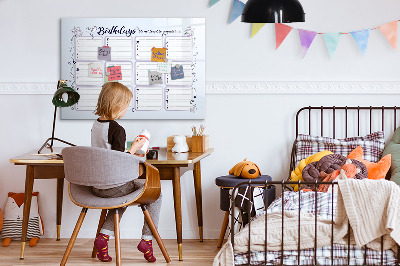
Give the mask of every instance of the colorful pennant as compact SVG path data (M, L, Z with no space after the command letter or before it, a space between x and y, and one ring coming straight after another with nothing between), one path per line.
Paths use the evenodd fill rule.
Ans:
M266 23L252 23L252 31L251 38L253 38Z
M292 29L293 28L284 24L279 23L275 23L276 41L276 49L278 49L278 48L290 32Z
M215 4L221 0L210 0L209 7L211 7Z
M325 33L323 35L325 42L326 45L331 58L332 58L337 48L339 41L340 38L342 34L338 33Z
M388 41L395 51L397 48L397 37L398 25L398 21L392 21L394 22L387 23L378 27L380 31L381 31Z
M309 31L300 29L298 30L299 32L300 40L302 48L302 58L304 58L315 37L317 33L318 32Z
M364 30L351 32L351 33L359 48L363 55L365 55L366 49L367 49L370 32L370 29L366 29Z
M397 48L397 42L398 20L390 22L377 27L358 31L330 33L320 33L301 29L293 28L287 25L279 23L275 23L276 43L276 49L278 49L290 32L294 29L299 31L300 40L302 49L302 57L304 58L306 54L317 34L323 35L327 49L331 58L333 58L338 46L342 34L351 34L353 37L363 55L365 55L367 48L371 29L372 30L379 29L395 51ZM236 20L242 13L245 6L244 0L233 0L232 7L229 19L229 24ZM252 23L252 28L251 39L255 36L266 23ZM221 0L209 0L209 7L211 7Z
M235 20L240 16L241 16L243 9L245 5L244 3L238 0L233 0L233 4L229 21L229 23L231 23Z

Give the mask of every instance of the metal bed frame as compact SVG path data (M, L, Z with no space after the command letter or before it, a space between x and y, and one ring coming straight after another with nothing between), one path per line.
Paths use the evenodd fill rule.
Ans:
M330 107L310 107L302 107L296 114L296 139L299 134L299 126L300 114L304 111L308 111L308 134L311 135L312 128L311 123L311 112L315 110L319 111L320 119L320 136L324 136L324 110L331 110L332 116L333 139L336 137L336 112L344 112L344 121L340 122L344 123L345 137L348 137L349 113L356 112L357 118L357 136L360 136L360 113L365 111L369 112L369 130L372 134L373 117L373 113L381 111L381 130L384 131L385 127L385 115L386 111L393 112L393 130L396 129L397 112L400 108L396 107L371 107L373 106L365 107L347 107L349 106L341 107L332 106ZM263 188L265 192L266 198L268 198L268 187L272 185L281 186L282 194L287 190L291 190L289 185L295 184L300 186L302 184L311 185L315 185L314 191L317 192L318 186L326 184L332 185L332 189L338 184L336 181L328 182L323 182L317 181L313 182L295 181L253 181L251 180L243 182L235 186L231 195L235 195L236 190L240 187L247 186ZM265 212L265 236L264 261L258 265L272 265L267 263L267 234L268 230L267 207L267 201L264 202ZM231 224L230 241L234 249L234 219L235 215L234 200L232 196L231 205ZM334 193L332 193L332 217L331 226L332 230L331 245L331 260L333 265L334 261L333 238L333 230L334 218L333 214L334 208ZM306 265L318 265L316 252L317 244L317 215L315 215L315 231L313 264ZM249 231L249 241L247 247L247 265L251 265L251 251L250 247L251 239L251 220L250 218L248 223ZM284 219L282 215L282 233L280 255L280 265L283 265L284 237ZM296 140L293 145L291 156L289 177L291 171L296 168L295 161L296 156L295 152ZM348 225L347 244L347 265L350 265L350 225ZM299 230L298 236L297 265L305 265L300 263L300 256L301 252L300 245L301 239ZM381 248L380 265L384 265L383 256L383 235L381 238ZM400 246L397 245L398 251L395 265L400 265ZM367 261L366 246L363 246L364 252L364 261L363 265L367 265ZM317 201L318 203L317 193L315 193L315 213L317 213ZM300 203L298 212L299 216L298 225L300 228ZM284 212L284 197L282 197L282 212ZM252 198L253 191L250 188L250 198ZM301 202L301 193L299 189L299 202Z

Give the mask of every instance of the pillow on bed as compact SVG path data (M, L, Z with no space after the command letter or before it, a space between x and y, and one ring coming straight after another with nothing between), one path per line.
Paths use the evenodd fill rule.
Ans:
M296 156L295 160L296 165L303 159L311 155L324 150L328 150L334 152L332 153L340 154L347 157L348 154L357 147L361 146L364 152L364 159L371 162L377 162L380 160L384 147L384 135L383 131L379 131L370 134L363 137L354 137L342 139L335 139L327 137L312 136L308 135L299 134L296 140Z
M360 146L359 146L353 150L347 157L348 158L357 160L363 163L367 167L368 173L368 179L373 179L375 180L384 179L389 170L389 169L391 165L391 154L388 154L383 157L379 162L375 163L369 161L364 159L362 147Z
M386 154L391 154L391 167L389 171L388 176L389 176L391 181L393 181L397 184L400 185L400 127L398 128L397 128L393 135L392 139L387 143L383 152L383 156L388 155Z

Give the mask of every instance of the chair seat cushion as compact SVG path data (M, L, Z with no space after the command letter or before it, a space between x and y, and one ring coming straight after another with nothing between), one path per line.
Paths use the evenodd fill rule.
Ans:
M70 194L73 200L78 204L84 206L98 208L112 207L120 205L131 201L137 197L143 190L144 186L137 190L127 195L121 197L109 198L104 198L96 196L92 192L92 187L88 186L79 185L70 183ZM146 180L135 180L135 182L140 182L144 183Z

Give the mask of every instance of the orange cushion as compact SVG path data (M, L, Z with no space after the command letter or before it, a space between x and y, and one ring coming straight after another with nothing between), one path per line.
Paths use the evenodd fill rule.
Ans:
M382 158L379 162L375 163L367 161L363 159L363 151L361 146L356 147L352 152L351 151L347 158L351 159L355 159L365 164L367 168L368 172L368 179L372 179L376 180L385 178L387 173L388 172L391 165L391 154L388 154Z

